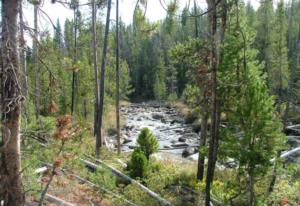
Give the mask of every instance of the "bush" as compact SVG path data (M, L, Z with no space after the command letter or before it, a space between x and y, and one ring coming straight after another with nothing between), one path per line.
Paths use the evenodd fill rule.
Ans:
M138 177L142 178L146 176L149 170L149 166L148 161L144 153L138 148L137 149L136 148L132 154L131 159L131 160L128 165L128 168L130 172L130 176L135 178Z
M156 137L153 134L148 128L143 128L140 133L138 137L137 141L139 145L140 150L142 151L148 160L149 160L150 155L157 151L159 146L158 147L158 142Z

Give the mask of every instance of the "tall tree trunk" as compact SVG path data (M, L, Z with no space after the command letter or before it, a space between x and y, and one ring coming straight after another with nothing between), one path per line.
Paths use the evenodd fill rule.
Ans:
M25 202L24 194L22 190L22 185L20 171L21 166L20 159L20 106L23 100L21 93L21 85L19 85L19 75L20 71L19 66L18 42L17 33L18 25L17 23L18 11L21 0L2 0L2 54L1 81L1 100L2 126L1 130L2 134L2 142L3 144L0 149L1 154L0 175L0 186L3 191L0 195L0 200L4 200L4 206L23 206Z
M101 147L102 147L103 141L101 132L103 115L104 97L104 88L105 74L106 58L108 42L108 38L110 21L111 2L111 0L108 0L107 15L106 19L106 23L104 39L104 43L102 55L101 71L100 88L100 98L99 125L100 138L96 141L96 156L99 156L99 152Z
M198 38L199 37L199 33L198 20L197 11L197 7L196 0L194 0L194 8L195 22L195 38Z
M116 124L117 132L118 150L118 154L122 153L121 152L121 143L120 128L120 107L119 103L120 99L120 90L119 85L120 81L119 60L119 22L119 0L116 0Z
M217 15L216 0L207 0L208 9L212 10L208 14L210 31L211 41L211 54L210 52L211 60L211 72L212 94L212 107L211 116L212 120L211 127L211 132L209 145L208 164L206 182L206 189L205 206L210 206L210 190L214 175L215 165L217 155L218 141L218 132L219 126L218 121L219 119L218 114L219 114L218 110L217 87L217 69L218 65L217 44Z
M38 57L39 53L38 44L39 37L38 26L38 11L39 1L35 1L37 2L34 2L34 30L33 49L34 60L35 76L35 112L36 120L39 120L40 112L40 70Z
M74 32L74 37L73 58L73 65L75 65L77 60L77 26L77 18L78 6L76 2L75 2L73 6L74 20L73 26ZM76 96L77 80L77 70L76 72L73 68L72 79L72 91L71 108L71 114L73 115L75 111L76 99L75 100Z
M206 110L208 109L203 106L202 105L202 110L203 110L202 114L201 125L201 129L200 142L199 149L198 166L197 175L197 179L202 181L203 179L204 174L204 170L205 156L201 154L201 149L203 149L204 148L206 144L207 132L207 127L208 117L209 115L207 111Z
M98 61L97 44L97 40L96 35L97 37L96 30L97 32L96 25L96 18L97 10L95 0L93 0L92 5L92 20L93 40L93 58L94 70L95 92L95 106L94 125L94 133L96 136L96 145L98 145L98 141L101 139L99 127L99 109L100 105L99 98L99 89L98 70ZM97 154L97 149L96 152Z
M26 100L28 97L28 83L27 72L26 53L26 45L24 35L24 27L23 12L22 1L19 1L20 5L19 6L19 17L20 35L20 65L22 73L22 78L21 76L22 84L22 94L25 98ZM23 107L23 109L26 123L28 120L29 122L29 116L27 110L26 102L24 102Z

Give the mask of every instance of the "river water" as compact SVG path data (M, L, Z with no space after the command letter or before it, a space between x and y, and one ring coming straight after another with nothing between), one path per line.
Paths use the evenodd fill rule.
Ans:
M157 138L159 143L159 150L165 153L170 153L175 154L181 156L183 151L187 150L191 153L195 153L197 146L199 142L199 134L193 131L193 124L187 124L184 119L180 115L178 109L168 106L164 104L154 103L148 103L131 103L130 105L122 106L121 109L121 114L125 119L125 125L121 131L121 135L123 140L122 149L124 151L130 151L136 147L136 142L138 135L142 128L146 127L150 129ZM116 139L112 137L111 139Z
M156 102L147 102L143 103L133 103L121 106L121 114L125 119L125 124L121 131L122 141L122 151L132 151L136 146L136 142L138 135L142 128L146 127L150 129L158 139L159 145L159 153L167 156L166 154L179 157L183 156L185 157L190 156L189 160L197 160L197 154L196 154L199 143L199 131L195 130L194 124L189 124L181 117L177 108L171 107L165 104L160 104ZM287 152L299 147L298 151L287 157L285 157L288 162L300 162L300 124L299 129L291 131L291 130L286 131L287 137ZM116 145L116 136L109 137L110 143Z

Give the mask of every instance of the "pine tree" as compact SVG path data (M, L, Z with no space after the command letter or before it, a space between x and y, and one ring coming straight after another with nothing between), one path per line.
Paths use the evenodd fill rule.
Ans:
M269 79L268 75L270 74L271 68L271 34L274 23L274 15L273 4L272 0L263 0L260 2L260 6L257 11L257 19L260 21L257 21L255 27L257 31L256 39L255 42L254 47L259 51L258 55L258 59L262 64L263 62L263 74L267 76L266 82L267 81L268 82L268 86L270 87L268 78Z
M275 20L276 24L274 24L271 35L271 41L270 50L271 54L270 61L271 65L269 73L269 83L272 93L277 95L277 100L279 104L285 101L285 96L288 85L289 77L288 53L286 35L287 37L287 24L284 4L283 0L278 3L275 16Z

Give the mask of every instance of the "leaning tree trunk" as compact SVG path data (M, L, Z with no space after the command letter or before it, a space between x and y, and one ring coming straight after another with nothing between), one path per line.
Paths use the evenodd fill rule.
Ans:
M102 147L103 141L101 132L103 115L104 97L104 90L105 72L106 58L108 42L108 38L110 21L111 2L111 0L108 0L107 15L106 19L106 23L104 39L104 44L102 54L101 72L100 87L100 100L99 117L99 132L100 136L99 140L97 137L96 142L96 156L99 156L100 148Z
M21 86L19 83L19 60L17 31L18 27L17 20L19 6L21 0L2 0L2 65L0 75L1 73L1 102L2 124L1 132L2 134L2 145L0 149L1 154L0 175L0 187L2 191L0 195L0 201L4 201L4 206L23 206L25 198L22 189L22 185L20 173L20 106L24 98L21 96Z
M211 50L210 54L211 60L211 68L212 100L212 106L211 117L212 121L211 126L211 131L209 147L208 162L206 182L206 187L205 194L206 192L205 202L205 206L210 206L210 199L211 201L210 193L211 185L213 180L218 144L218 119L219 121L218 113L217 86L217 68L218 64L217 45L217 8L217 4L216 0L207 0L208 8L210 11L208 14L209 21Z

